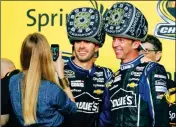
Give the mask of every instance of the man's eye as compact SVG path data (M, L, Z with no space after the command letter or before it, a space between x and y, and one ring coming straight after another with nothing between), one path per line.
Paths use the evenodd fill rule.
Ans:
M120 39L120 42L124 42L124 39Z
M77 43L78 43L82 42L79 40L74 41Z
M90 41L85 41L85 43L93 43Z

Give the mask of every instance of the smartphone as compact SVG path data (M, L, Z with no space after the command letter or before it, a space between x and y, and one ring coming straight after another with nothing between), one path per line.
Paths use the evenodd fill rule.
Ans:
M99 56L99 51L97 51L96 53L95 51L94 58L98 58Z
M57 44L51 44L51 49L53 57L53 61L56 61L59 56L59 45Z

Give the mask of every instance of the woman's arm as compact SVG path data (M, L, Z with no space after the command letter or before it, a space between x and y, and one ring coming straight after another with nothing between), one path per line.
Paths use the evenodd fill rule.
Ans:
M64 73L64 62L62 58L62 52L59 52L59 56L57 60L55 61L57 62L54 62L55 69L59 78L60 85L69 98L74 102L75 102L75 100L69 86L69 82L67 78L65 78Z

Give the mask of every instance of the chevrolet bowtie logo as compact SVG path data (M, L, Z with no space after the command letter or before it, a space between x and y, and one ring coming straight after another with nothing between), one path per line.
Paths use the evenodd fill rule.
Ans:
M102 90L98 89L96 91L95 89L93 93L96 93L98 95L102 94L104 92Z
M133 88L137 86L139 84L131 83L126 86L129 87Z

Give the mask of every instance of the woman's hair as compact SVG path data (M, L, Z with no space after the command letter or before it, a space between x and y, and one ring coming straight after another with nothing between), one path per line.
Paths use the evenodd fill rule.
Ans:
M55 73L55 72L52 59L52 55L49 44L45 36L39 33L34 33L28 35L23 42L21 50L20 61L21 59L21 64L24 74L24 76L22 80L22 108L24 119L24 124L27 125L31 124L36 123L36 112L39 87L40 85L41 79L47 80L55 83L59 85L57 77Z

